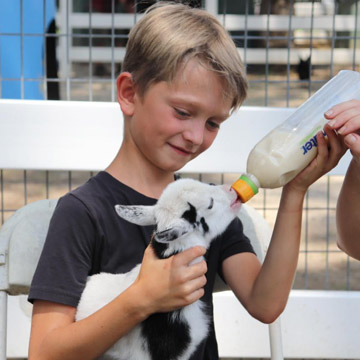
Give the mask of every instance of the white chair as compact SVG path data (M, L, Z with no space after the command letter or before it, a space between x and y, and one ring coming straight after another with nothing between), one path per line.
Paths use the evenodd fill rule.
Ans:
M9 295L27 294L45 239L51 216L58 200L40 200L25 206L15 212L5 223L0 230L0 251L2 261L0 268L0 293L1 307L0 322L1 326L0 353L0 360L6 360L7 304ZM245 234L251 239L256 253L262 261L271 235L271 229L263 217L251 207L244 205L241 210L240 217L243 222ZM21 354L26 354L28 346L30 327L31 305L26 303L26 297L19 298L23 314L18 315L20 323L22 334L16 337L16 344L8 344L10 355ZM271 353L271 359L282 359L281 334L278 320L269 326ZM216 291L221 291L226 289L221 285L219 280ZM221 334L219 334L220 342L221 346Z
M26 354L28 346L30 325L31 305L27 303L25 297L16 298L19 302L17 309L14 295L28 294L31 282L43 245L51 216L58 200L40 200L24 207L15 212L3 225L0 230L0 333L0 360L6 360L7 334L8 327L7 324L8 306L17 317L17 321L12 321L11 325L16 332L17 336L9 338L13 343L8 344L9 352L12 357L15 354ZM25 311L23 313L16 311L21 308ZM8 295L11 295L12 301Z

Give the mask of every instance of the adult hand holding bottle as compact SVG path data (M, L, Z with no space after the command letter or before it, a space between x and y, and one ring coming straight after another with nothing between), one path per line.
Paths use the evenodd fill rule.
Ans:
M356 259L360 260L360 161L360 100L350 100L334 106L325 113L326 118L330 120L328 124L342 136L346 145L350 150L353 156L348 169L339 195L336 212L338 236L337 242L340 249Z

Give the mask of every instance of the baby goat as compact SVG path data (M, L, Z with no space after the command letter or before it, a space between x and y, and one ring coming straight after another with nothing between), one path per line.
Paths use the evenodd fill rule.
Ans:
M156 225L151 245L159 258L165 258L189 248L198 245L209 248L211 241L224 232L227 227L238 213L240 206L236 193L228 187L208 185L192 179L182 179L172 183L166 188L157 202L154 206L130 206L116 205L115 208L119 216L130 222L143 226L150 225ZM176 311L153 314L123 337L103 355L102 359L137 360L157 360L161 359L182 360L189 359L197 347L206 336L208 331L208 320L203 308L203 302L199 300L194 303ZM133 283L138 276L141 264L137 264L130 272L123 274L112 274L102 273L89 277L77 309L76 320L83 319L96 311L111 301Z

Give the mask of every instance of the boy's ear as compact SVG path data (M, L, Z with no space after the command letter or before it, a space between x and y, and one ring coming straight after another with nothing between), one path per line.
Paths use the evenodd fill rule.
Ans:
M117 81L117 98L120 105L122 111L124 115L131 116L133 115L134 108L135 86L131 74L128 72L123 72L118 76Z

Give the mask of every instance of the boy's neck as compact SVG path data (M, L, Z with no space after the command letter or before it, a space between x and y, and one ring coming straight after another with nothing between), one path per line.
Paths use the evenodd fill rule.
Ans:
M164 172L134 159L127 156L120 150L120 151L114 160L105 170L107 172L119 181L146 196L158 199L165 187L174 180L174 173L170 172Z

